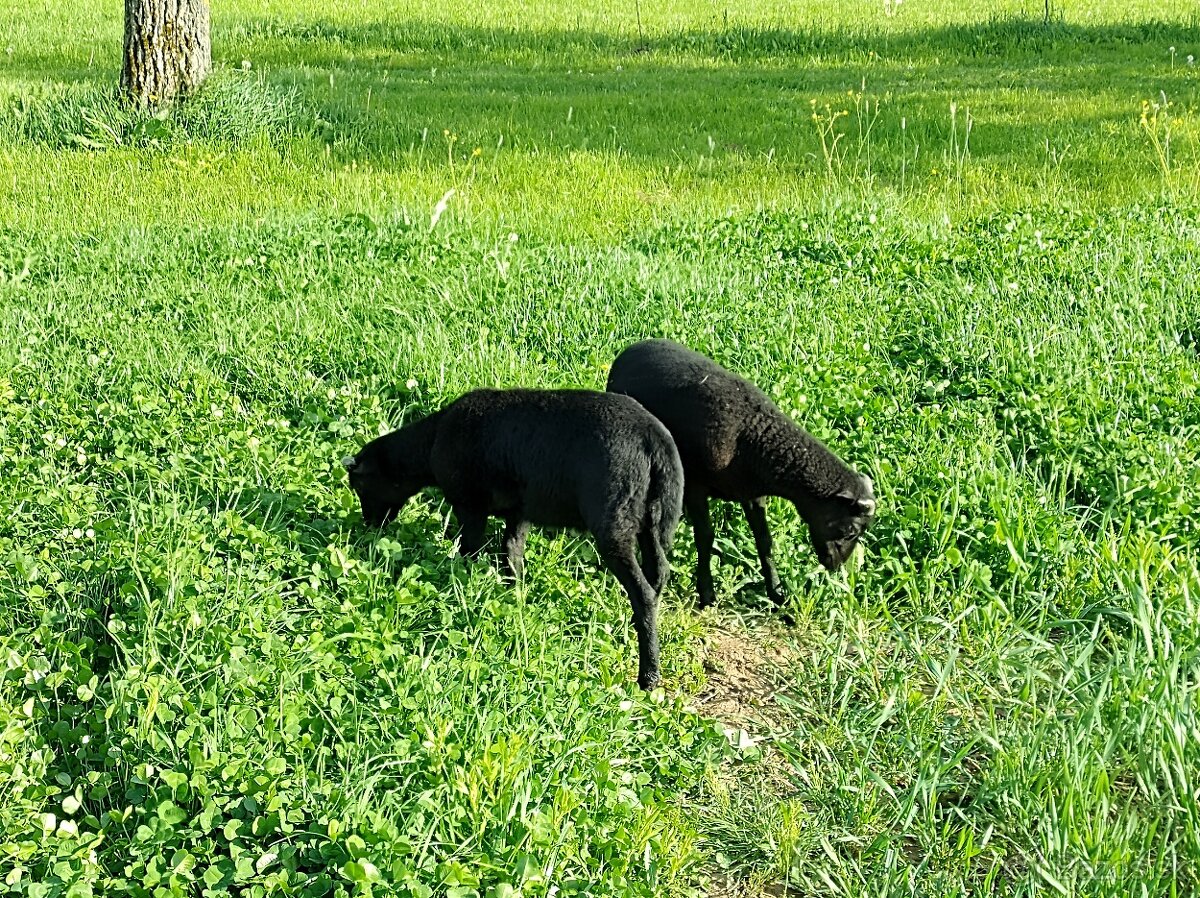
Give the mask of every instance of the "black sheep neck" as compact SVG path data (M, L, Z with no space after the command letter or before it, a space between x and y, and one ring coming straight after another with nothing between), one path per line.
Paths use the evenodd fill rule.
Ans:
M433 484L432 460L433 446L437 435L439 422L443 414L444 409L405 425L394 435L398 438L384 442L384 450L388 461L392 466L410 471L427 479L427 485Z
M799 504L816 499L828 499L847 490L854 491L856 477L853 471L817 438L789 419L781 415L764 435L764 441L768 443L771 451L767 457L773 459L774 465L764 465L764 474L772 480L770 494L777 495Z

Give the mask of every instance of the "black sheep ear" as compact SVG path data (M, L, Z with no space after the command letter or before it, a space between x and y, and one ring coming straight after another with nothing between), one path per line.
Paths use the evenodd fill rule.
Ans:
M838 498L842 499L849 503L853 511L858 514L873 515L876 509L876 500L870 496L864 497L850 490L845 490L837 494Z
M342 466L348 471L353 471L357 464L357 459L352 455L346 455L341 460Z

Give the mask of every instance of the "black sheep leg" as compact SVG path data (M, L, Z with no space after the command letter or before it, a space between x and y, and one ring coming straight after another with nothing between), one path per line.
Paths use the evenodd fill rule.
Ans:
M765 510L765 499L761 497L741 504L753 535L768 595L776 605L782 605L787 598L771 558L772 548L772 540L769 530Z
M696 582L698 594L698 608L705 608L715 604L715 592L712 581L711 562L713 553L714 533L710 519L708 497L703 493L685 490L684 503L687 515L692 525L697 552Z
M520 579L523 573L524 552L526 540L530 526L529 522L516 518L511 518L506 521L506 526L503 539L504 560L508 578L514 582Z
M459 545L461 554L465 557L471 559L477 558L482 550L485 538L488 518L487 514L469 510L458 507L452 507L460 526Z
M658 598L638 565L632 545L621 545L599 539L598 547L601 557L627 592L631 601L633 622L638 640L638 684L644 690L653 689L661 683L657 620Z

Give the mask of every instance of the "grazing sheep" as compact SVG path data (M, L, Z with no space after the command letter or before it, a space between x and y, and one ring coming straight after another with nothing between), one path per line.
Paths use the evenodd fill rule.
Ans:
M657 613L658 598L669 572L667 552L682 514L683 469L673 441L664 427L636 402L624 396L585 390L481 390L469 392L431 415L366 444L357 455L342 460L367 522L384 525L422 488L438 487L450 504L461 529L461 551L472 558L482 550L489 514L505 519L503 550L510 577L520 577L529 525L586 529L594 535L599 554L629 594L639 649L638 684L646 690L660 683ZM641 547L640 565L634 547Z
M700 608L714 603L711 567L713 536L707 497L740 502L754 537L769 596L778 605L786 598L771 559L771 540L765 513L764 496L780 496L792 501L809 528L810 540L822 565L830 571L840 567L870 523L876 507L871 480L848 467L822 443L787 417L760 389L699 353L668 340L656 339L637 342L623 351L611 366L606 389L633 397L665 424L675 440L685 471L685 508L692 523L698 553L697 582Z

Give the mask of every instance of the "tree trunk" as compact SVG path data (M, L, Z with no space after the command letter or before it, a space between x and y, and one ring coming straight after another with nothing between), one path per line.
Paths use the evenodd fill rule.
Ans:
M125 0L124 57L121 78L122 92L131 100L139 104L159 105L194 90L211 69L210 16L208 0Z

